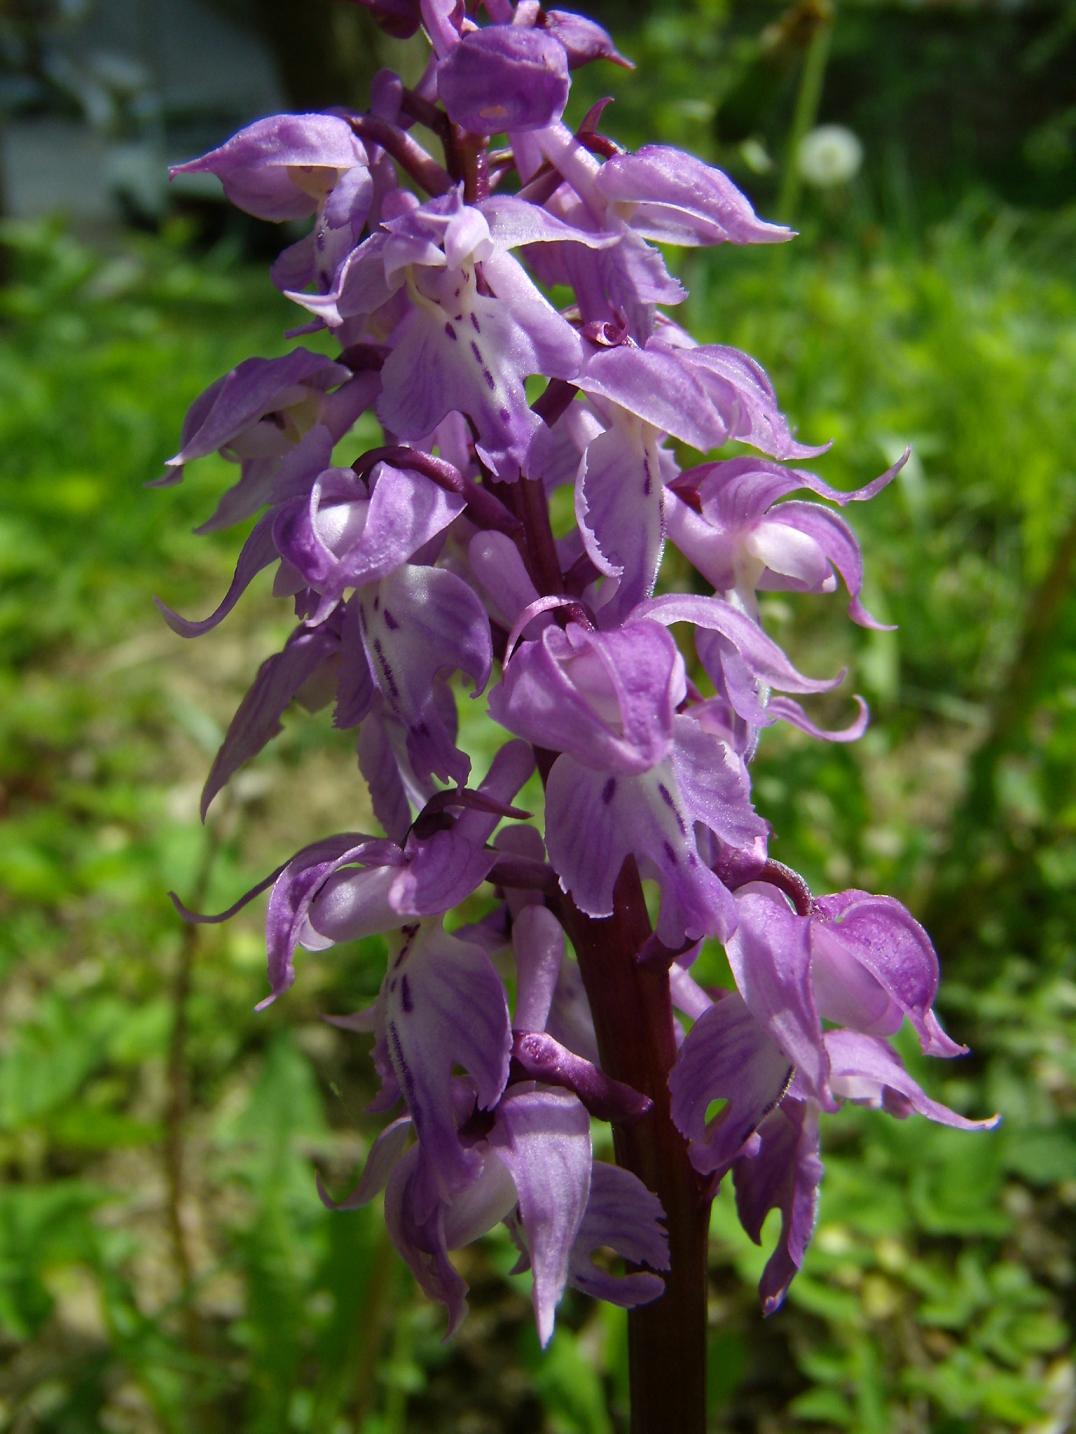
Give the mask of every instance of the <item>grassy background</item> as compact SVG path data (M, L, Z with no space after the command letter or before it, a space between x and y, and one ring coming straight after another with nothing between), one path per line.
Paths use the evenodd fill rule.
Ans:
M568 1296L552 1350L540 1356L507 1240L492 1239L461 1257L473 1290L471 1319L449 1347L386 1243L378 1210L329 1217L313 1191L313 1163L342 1189L372 1136L365 1043L326 1028L317 1013L355 1008L378 987L377 940L308 960L289 1000L253 1016L265 987L259 918L252 909L224 928L183 929L163 894L174 885L196 904L221 905L306 840L369 822L346 742L319 716L296 715L202 830L196 794L232 709L283 627L262 584L215 636L187 645L163 628L149 602L156 591L184 611L206 611L227 580L235 538L193 539L226 470L203 462L180 489L147 494L192 396L245 355L283 353L288 310L227 237L206 253L177 220L153 238L127 236L108 255L86 249L57 225L5 229L15 275L0 299L0 449L5 499L0 515L0 764L4 825L0 889L0 1426L18 1431L436 1431L605 1434L623 1425L623 1315ZM745 1241L724 1195L716 1206L711 1309L715 1427L740 1430L849 1429L868 1434L1066 1429L1075 1391L1065 1351L1076 1162L1076 994L1070 953L1076 906L1076 612L1071 598L1076 514L1074 213L1017 209L975 185L929 222L882 213L870 167L850 190L801 199L802 240L785 251L680 255L698 336L745 347L764 363L805 440L836 440L816 469L838 487L865 482L910 442L916 455L896 486L853 517L868 560L867 605L900 630L866 635L846 623L839 601L771 599L769 627L810 672L847 662L876 716L871 733L852 751L772 732L754 771L759 806L780 835L773 849L824 891L852 884L896 893L929 921L943 958L943 1019L974 1055L920 1072L933 1094L971 1113L1004 1112L999 1132L978 1138L850 1110L828 1123L821 1228L784 1312L763 1324L751 1288L766 1256ZM684 61L668 10L641 35L659 78ZM665 137L688 143L691 115L656 88Z

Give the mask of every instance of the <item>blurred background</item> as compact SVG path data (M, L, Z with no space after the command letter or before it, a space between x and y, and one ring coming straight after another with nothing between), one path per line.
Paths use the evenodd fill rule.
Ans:
M229 470L206 460L179 489L148 493L194 396L242 357L283 353L290 311L264 273L286 236L225 209L213 187L166 185L166 165L201 153L259 114L361 101L375 68L404 61L355 7L323 0L6 0L0 9L0 326L0 814L0 1168L0 1429L54 1434L441 1430L472 1434L612 1434L624 1426L623 1315L569 1295L552 1348L541 1356L507 1238L465 1252L473 1315L451 1346L386 1241L379 1209L329 1216L316 1199L313 1167L343 1191L372 1136L367 1043L327 1028L317 1013L355 1009L376 992L383 953L377 940L308 959L289 999L255 1017L266 982L258 907L222 927L183 928L164 894L175 886L194 907L219 908L308 840L371 821L346 738L300 712L201 828L196 798L235 703L288 625L259 588L212 637L185 645L155 615L153 593L196 615L209 610L231 574L236 535L193 538ZM691 291L686 320L701 339L744 347L765 365L802 440L835 444L815 466L836 487L865 483L910 443L915 455L895 485L852 518L867 552L867 606L899 631L865 634L847 623L841 602L774 596L768 627L811 673L847 663L876 720L855 749L815 745L790 730L768 733L754 773L758 804L778 834L772 850L824 891L853 886L896 894L932 929L943 964L942 1019L974 1054L955 1063L909 1061L933 1094L971 1115L1004 1112L998 1133L974 1137L850 1109L826 1125L821 1227L784 1311L763 1323L753 1287L766 1257L740 1234L726 1196L715 1207L711 1313L714 1430L970 1434L1071 1429L1076 1389L1068 1355L1076 1170L1076 895L1076 404L1076 4L1025 0L655 0L591 7L640 68L581 71L568 118L610 93L604 128L624 144L676 143L728 168L765 216L792 222L802 237L781 249L672 256Z

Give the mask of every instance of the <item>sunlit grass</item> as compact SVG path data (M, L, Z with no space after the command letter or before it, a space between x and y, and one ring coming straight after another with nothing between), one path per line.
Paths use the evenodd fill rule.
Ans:
M0 1379L0 1417L59 1434L92 1429L449 1430L606 1431L624 1413L618 1315L569 1298L553 1356L539 1356L506 1241L466 1252L475 1315L456 1345L440 1345L440 1313L416 1301L385 1241L378 1212L329 1217L313 1193L313 1162L343 1191L375 1127L361 1113L372 1092L364 1043L317 1020L369 1002L380 980L380 942L302 957L301 978L287 1000L254 1017L265 983L257 909L199 935L188 1010L185 1223L194 1282L186 1292L167 1233L168 1202L159 1153L169 1099L166 1065L184 937L163 892L194 890L208 839L196 821L198 788L232 710L274 638L267 585L257 583L219 633L187 645L163 628L149 601L155 591L186 611L208 610L228 579L237 535L192 538L227 470L217 461L197 465L182 488L148 492L192 396L241 357L282 352L288 308L230 251L195 255L177 243L141 241L107 260L48 230L11 233L21 273L2 301L7 343L0 364L0 449L6 500L0 518L0 745L6 821L0 959L7 1030L0 1057L0 1339L13 1355ZM877 502L851 515L868 553L868 602L900 631L860 635L845 620L842 599L774 601L772 629L812 673L847 664L877 713L877 726L856 752L771 733L755 773L759 806L778 832L774 847L823 889L858 884L922 903L974 868L974 897L947 945L947 1019L976 1057L928 1075L932 1091L970 1113L1006 1112L1002 1133L977 1140L852 1112L829 1129L821 1232L786 1312L762 1326L749 1283L762 1258L738 1233L724 1196L715 1216L714 1393L748 1427L845 1427L859 1431L1032 1429L1064 1400L1059 1298L1068 1266L1059 1217L1072 1198L1073 993L1064 973L1076 864L1070 774L1075 714L1071 602L1023 670L1016 661L1073 509L1075 290L1056 261L1061 244L978 213L925 236L915 252L817 238L785 253L691 256L691 322L704 339L741 345L764 362L803 438L836 442L816 466L836 486L860 485L912 443L911 467ZM327 714L296 713L209 820L221 836L205 899L220 906L306 841L370 822L346 736L330 735ZM968 807L969 757L986 742L986 808ZM1022 721L999 730L1000 697L1019 681ZM954 832L979 819L978 844L946 853Z

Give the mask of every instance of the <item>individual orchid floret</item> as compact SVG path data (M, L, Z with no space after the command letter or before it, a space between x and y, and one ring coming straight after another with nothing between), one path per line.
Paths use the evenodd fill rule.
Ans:
M548 162L558 171L604 228L628 227L644 238L682 245L709 246L723 242L746 243L784 242L792 237L792 230L758 220L748 200L723 172L682 151L663 146L645 146L635 154L617 154L601 163L562 123L543 129L537 140Z
M376 410L386 428L404 442L421 441L451 412L466 412L476 427L479 453L503 479L514 479L540 421L527 406L524 383L531 374L572 379L582 363L582 344L576 331L547 301L508 250L522 244L562 242L590 245L612 242L606 237L575 230L519 199L492 199L485 209L464 204L458 189L391 219L355 250L342 267L335 291L325 295L291 294L294 299L330 325L389 312L391 352L381 372L382 394ZM398 295L403 308L389 304Z
M302 615L312 628L338 614L345 589L358 589L340 620L350 659L340 706L349 714L339 725L355 725L368 711L375 686L406 729L409 756L419 776L435 771L446 780L465 781L470 763L456 747L439 692L447 672L462 669L480 689L488 679L491 662L489 623L484 609L469 585L448 570L408 562L462 512L463 502L418 473L377 465L370 488L349 469L321 468L332 444L325 430L319 430L323 447L293 464L296 484L309 490L304 497L282 501L256 524L243 547L232 582L222 602L208 618L193 622L158 604L172 628L187 638L202 635L224 619L257 573L279 559L276 593L306 595ZM282 666L273 671L273 691L289 700ZM261 704L269 675L261 673L251 704ZM289 491L289 471L286 464L277 479L277 491ZM248 728L256 713L249 704L242 710L241 726Z
M502 983L487 954L478 946L443 932L440 920L429 920L402 929L379 995L375 1032L385 1051L395 1086L403 1097L430 1166L436 1188L444 1197L466 1188L480 1171L480 1156L462 1142L455 1111L451 1076L457 1066L474 1082L474 1102L478 1111L494 1109L508 1081L511 1047L508 1006Z
M573 381L589 395L610 400L655 427L704 452L734 438L778 459L813 457L824 450L796 443L770 383L756 362L738 350L724 346L680 343L683 331L667 324L641 348L629 343L599 349L590 356L581 375Z
M362 589L387 579L448 527L464 508L464 501L418 473L378 463L366 482L349 469L329 467L319 473L305 496L279 506L273 524L273 539L279 555L296 576L296 588L307 587L320 597L312 622L329 613L348 590ZM278 581L277 591L284 590L284 584Z
M788 422L779 407L772 384L760 365L745 353L729 346L686 341L684 331L669 323L661 327L652 346L677 353L704 390L708 404L725 417L729 436L753 447L769 457L783 460L815 457L826 451L830 444L804 445L794 438Z
M180 450L167 461L165 473L155 486L166 486L181 481L185 464L216 452L241 465L242 479L223 495L214 514L197 531L214 531L245 519L270 500L282 462L318 426L337 440L373 402L380 384L375 373L353 376L346 366L300 347L280 359L248 359L220 379L195 400L185 420Z
M833 592L839 573L849 591L849 610L853 620L866 627L883 627L864 608L858 597L862 586L862 563L858 543L845 523L826 507L797 501L778 502L798 488L806 488L840 504L871 498L894 478L903 465L903 458L872 483L850 493L840 493L810 473L747 457L703 465L680 474L673 487L677 498L668 500L667 518L671 540L718 591L732 595L746 611L756 613L756 592L779 590Z
M732 1169L741 1221L757 1244L767 1212L776 1208L783 1214L780 1236L759 1285L765 1314L775 1311L801 1263L814 1226L822 1167L819 1155L818 1115L835 1110L842 1099L883 1108L900 1119L914 1113L965 1131L992 1128L997 1118L972 1121L927 1097L887 1043L869 1029L893 1030L908 1013L926 1050L949 1057L964 1050L945 1036L929 1008L936 984L915 923L902 908L889 910L885 900L854 891L832 898L834 914L862 907L864 929L832 949L827 915L796 915L776 888L756 881L736 891L740 922L726 946L737 987L712 1001L683 973L674 986L680 1005L695 1019L670 1078L674 1121L689 1141L689 1155L696 1168L716 1181ZM821 1016L853 1022L859 1029L822 1030ZM715 1099L724 1107L710 1116Z
M437 91L451 119L472 133L487 135L508 131L526 131L544 127L561 118L569 92L568 57L564 46L553 33L520 25L493 25L467 33L437 68Z
M626 860L634 857L643 876L658 880L662 901L655 935L669 949L709 935L727 936L736 923L736 908L729 891L701 855L698 827L724 845L764 860L768 826L752 809L746 766L727 744L698 726L689 716L675 720L669 757L649 771L635 776L610 776L586 766L567 753L557 758L547 785L547 845L562 887L585 914L599 918L613 914L617 877Z
M934 955L916 923L899 904L854 891L832 898L834 914L795 914L781 892L767 882L751 882L735 892L739 921L726 947L737 989L702 1010L685 1041L670 1082L675 1120L690 1142L691 1159L700 1171L721 1174L788 1091L824 1111L834 1111L836 1098L867 1099L903 1115L915 1110L960 1128L981 1128L991 1122L972 1122L928 1101L876 1031L894 1032L907 1013L928 1053L951 1057L965 1050L945 1036L930 1007L936 987ZM853 926L834 941L829 932L838 913L862 909L860 932ZM845 1021L851 1029L823 1032L822 1018ZM706 1111L715 1098L728 1102L724 1110L707 1120ZM884 1097L868 1084L876 1075L893 1094ZM841 1051L843 1066L834 1068L833 1051ZM857 1085L858 1060L867 1085Z
M790 1283L801 1266L814 1228L823 1171L817 1108L810 1099L804 1099L795 1079L787 1096L767 1115L732 1164L738 1213L746 1232L760 1244L762 1225L770 1209L780 1209L782 1217L780 1236L759 1283L764 1315L773 1314L783 1301ZM825 1040L833 1093L840 1098L884 1110L900 1120L914 1113L950 1128L973 1132L994 1129L1000 1117L972 1121L925 1095L888 1044L877 1038L843 1030L827 1031Z
M516 1271L532 1270L536 1325L543 1346L552 1336L556 1307L568 1285L629 1308L658 1299L665 1285L658 1272L668 1267L668 1245L660 1204L633 1174L592 1159L589 1123L579 1102L566 1093L511 1085L493 1112L476 1123L486 1133L469 1135L474 1170L471 1182L446 1195L439 1191L428 1151L421 1143L400 1156L401 1135L412 1122L398 1121L384 1133L382 1147L373 1149L360 1186L335 1208L352 1208L373 1198L387 1174L385 1209L390 1235L426 1293L447 1307L451 1335L466 1313L467 1285L449 1260L449 1252L469 1244L504 1220L522 1253ZM642 1268L627 1276L611 1275L592 1263L595 1250L609 1247Z
M718 702L729 709L724 727L737 750L748 760L754 755L759 729L782 719L814 736L830 740L851 741L862 735L868 719L866 704L856 696L858 714L848 728L835 732L817 727L794 699L777 693L819 693L831 690L843 680L843 670L831 679L810 679L800 672L751 617L723 599L665 594L639 605L635 615L671 624L686 621L696 625L695 643L702 664L716 685ZM697 712L698 720L708 728L713 722L709 707Z
M237 207L259 218L272 221L294 220L313 214L343 177L357 170L360 177L349 196L353 209L368 199L370 184L366 149L345 120L333 114L281 114L257 121L239 132L223 145L201 157L171 168L170 175L212 173L220 179L226 195Z
M635 68L633 63L618 52L608 32L593 20L568 11L543 9L536 0L520 0L515 9L513 20L515 25L533 25L554 36L564 48L567 54L569 69L573 70L591 62L604 59L628 70Z
M625 858L633 856L660 881L664 898L657 936L668 945L733 928L735 920L730 894L699 854L694 828L697 822L723 844L738 850L763 851L767 827L751 808L749 783L743 761L720 737L688 716L675 715L687 692L682 665L675 645L662 634L662 624L638 621L611 632L587 632L577 624L547 629L538 641L526 642L507 662L502 683L490 696L490 713L512 731L561 754L551 771L547 789L547 843L562 886L588 915L603 916L612 912L614 883ZM811 686L750 621L726 606L724 615L708 611L705 598L670 601L703 604L698 613L708 622L722 620L767 674L786 684ZM677 622L678 610L661 598L640 608L638 614Z
M688 246L711 246L725 242L748 244L787 242L794 235L787 227L759 220L748 200L723 172L682 151L665 146L648 145L633 153L615 155L603 162L593 184L606 203L606 215L620 220L642 237L660 242Z
M412 1114L393 1122L375 1142L358 1185L343 1201L326 1203L345 1210L368 1202L387 1182L386 1213L392 1237L428 1294L448 1307L451 1331L463 1313L466 1287L449 1260L449 1252L479 1237L504 1219L522 1252L517 1270L532 1269L535 1314L542 1343L552 1335L554 1310L568 1282L629 1307L658 1297L662 1279L643 1270L621 1279L599 1270L590 1258L598 1247L611 1247L650 1271L667 1268L668 1252L660 1204L633 1175L592 1161L590 1130L585 1108L570 1091L548 1089L545 1073L519 1072L516 1039L506 1089L493 1108L484 1105L478 1086L465 1077L445 1082L438 1108L452 1113L457 1134L431 1126L425 1095L427 1043L435 1063L450 1021L440 1020L420 1049L412 1030L390 1023L394 996L410 1005L406 1015L420 1020L423 999L440 988L410 984L413 943L421 938L406 933L374 1011L333 1022L347 1028L372 1031L378 1039L377 1059L387 1085L378 1105L403 1095ZM550 1011L564 939L553 916L542 907L523 907L518 924L529 932L513 936L520 965L516 1021L541 1026ZM456 1026L464 1016L464 1005L484 998L472 979L465 991L439 993L440 1004L452 1003ZM457 1045L452 1059L467 1068L470 1059L464 1045ZM647 1102L624 1117L638 1119ZM418 1146L408 1150L410 1135L418 1135Z
M545 9L537 0L520 0L513 6L510 0L486 0L485 9L498 25L510 24L519 27L533 27L555 36L566 49L570 70L599 59L607 59L629 70L634 68L633 63L620 55L607 31L593 20L571 12Z
M352 378L348 368L300 346L279 359L252 358L242 362L203 392L192 405L184 422L180 449L167 463L166 481L178 482L184 464L216 452L238 459L274 456L296 442L315 422L322 411L326 392Z
M952 1057L966 1053L967 1048L949 1039L933 1011L940 976L937 955L925 930L897 900L854 889L814 900L809 919L809 935L812 957L812 980L822 1017L870 1036L894 1034L905 1017L910 1021L925 1055Z
M573 224L616 236L620 242L607 251L556 253L536 259L537 269L548 282L570 282L575 288L584 320L598 322L619 313L627 318L633 339L643 343L654 330L653 306L680 303L685 290L668 272L659 252L645 241L649 238L685 245L708 245L728 241L738 243L779 242L792 237L789 230L757 220L747 200L724 174L679 151L651 145L637 154L616 154L603 162L561 123L555 123L534 134L534 158L520 171L533 181L535 194L545 185L543 162L565 183L548 196L549 207Z
M298 944L310 950L324 950L339 942L395 930L413 918L440 916L465 900L487 876L497 856L485 846L497 822L504 816L526 816L508 804L533 770L533 758L523 742L511 742L501 749L477 792L442 793L434 802L443 822L424 834L414 828L402 843L349 833L327 838L299 851L275 879L267 910L267 941L271 995L262 1005L270 1004L294 982L293 955ZM450 821L448 815L454 806L459 814Z
M667 630L655 623L634 623L610 632L592 632L571 621L566 628L549 627L537 640L524 642L505 664L503 680L489 697L491 715L509 729L539 745L572 754L596 770L612 775L647 771L668 754L675 711L687 692L682 658Z

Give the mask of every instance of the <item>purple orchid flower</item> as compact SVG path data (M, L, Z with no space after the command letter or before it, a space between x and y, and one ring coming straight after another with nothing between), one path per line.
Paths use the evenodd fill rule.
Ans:
M524 380L532 374L571 379L581 366L582 350L578 334L549 303L507 251L516 246L560 242L602 246L610 238L577 230L516 200L497 197L481 208L465 205L458 190L453 191L386 222L342 266L336 290L325 295L292 294L296 301L332 325L385 312L396 295L405 302L392 311L391 353L383 369L378 414L387 429L404 441L421 441L451 412L465 412L477 426L479 453L502 479L514 478L540 421L525 404Z
M561 118L569 93L568 56L565 47L553 33L522 25L494 25L467 33L437 68L437 92L450 118L466 130L482 135L540 129Z
M892 899L853 890L814 902L809 915L796 914L776 886L756 881L737 890L738 924L726 947L738 990L713 1001L684 974L677 981L678 1002L695 1019L670 1078L674 1119L689 1142L690 1157L697 1170L718 1180L732 1168L743 1223L757 1243L766 1212L782 1209L782 1233L760 1285L766 1314L777 1308L802 1260L814 1223L821 1164L818 1153L818 1113L835 1112L841 1099L874 1105L902 1119L913 1112L965 1131L993 1128L998 1117L972 1121L927 1097L882 1036L893 1033L907 1016L927 1054L949 1057L965 1052L943 1032L932 1009L938 982L937 958L927 936L905 909ZM706 1119L714 1100L724 1101L722 1110ZM823 1031L822 1018L844 1025Z
M816 504L779 500L800 486L840 504L872 498L897 475L907 458L907 453L875 481L852 493L840 493L809 473L746 457L707 465L680 474L673 489L682 500L671 504L668 519L673 542L717 590L734 595L746 612L756 612L755 595L758 590L834 591L838 572L848 586L850 616L863 627L884 628L861 605L862 567L859 546L847 525L828 509Z
M358 170L368 191L368 157L364 147L344 118L327 114L278 115L255 122L211 153L171 169L171 175L211 173L219 177L229 200L242 210L264 220L281 221L302 218L314 213L344 177ZM365 190L353 191L352 204Z
M483 1069L480 1052L504 1045L503 997L486 955L429 927L406 929L374 1012L335 1022L374 1033L383 1077L382 1108L402 1097L409 1112L388 1126L373 1147L357 1186L342 1201L325 1203L349 1209L367 1203L386 1185L386 1214L393 1239L428 1294L448 1308L451 1332L465 1313L466 1287L448 1256L504 1220L522 1252L518 1268L532 1270L535 1315L542 1344L552 1336L555 1308L568 1283L628 1307L657 1299L664 1285L659 1275L642 1271L621 1278L598 1269L590 1257L599 1246L611 1247L653 1272L667 1268L668 1254L660 1204L631 1173L593 1161L588 1111L566 1078L553 1083L570 1089L549 1089L549 1069L519 1070L530 1079L515 1080L522 1043L517 1038L506 1080L501 1067ZM556 922L543 907L527 907L533 917L515 939L521 969L516 1021L543 1026L551 1007L564 943ZM626 1092L613 1092L616 1118L638 1119L649 1106ZM497 1034L472 1049L473 1034L489 1025ZM451 1065L463 1065L470 1077L445 1079ZM461 1009L455 1022L444 1019L446 1002ZM601 1078L592 1067L584 1085Z
M263 219L312 222L271 271L326 348L243 362L194 401L163 483L179 481L186 463L217 452L241 467L203 531L254 518L222 602L203 620L164 616L186 638L215 629L264 569L295 614L291 637L260 666L209 771L202 807L279 732L291 706L332 707L335 725L352 730L379 834L343 832L300 849L217 921L268 887L269 1005L294 983L297 949L317 954L380 932L391 954L374 1004L333 1024L369 1036L380 1088L370 1112L390 1115L343 1210L383 1195L389 1232L424 1291L447 1308L450 1332L465 1315L467 1286L450 1255L503 1221L532 1275L535 1320L544 1345L566 1287L635 1309L631 1382L639 1429L703 1428L703 1246L713 1190L731 1170L741 1222L756 1241L771 1209L782 1225L760 1285L765 1311L777 1308L806 1253L819 1204L821 1125L849 1101L970 1130L988 1128L930 1099L888 1044L906 1019L928 1056L961 1055L935 1015L939 963L926 933L898 901L854 888L820 899L768 854L770 828L753 797L749 766L767 728L780 719L827 740L854 740L866 727L865 703L844 730L824 731L799 703L842 680L807 676L762 628L757 593L846 591L853 621L880 628L862 604L862 554L838 508L879 495L903 463L846 494L792 464L825 450L799 441L764 370L740 350L698 341L666 313L686 295L657 246L784 243L792 232L762 218L723 172L661 144L626 153L600 130L608 102L595 104L572 132L564 121L573 70L598 58L626 64L600 25L530 0L487 0L481 16L454 0L359 0L388 33L430 42L418 81L381 71L367 112L270 116L173 173L215 173L234 203ZM693 979L691 961L706 939L724 943L736 990L710 994ZM667 539L700 579L681 593L661 589ZM593 1120L614 1124L619 1165L594 1160ZM462 721L451 681L460 673L483 702ZM615 1275L593 1258L604 1247L628 1260L631 1272ZM469 789L472 747L484 753L486 780ZM667 1378L672 1347L685 1377Z

